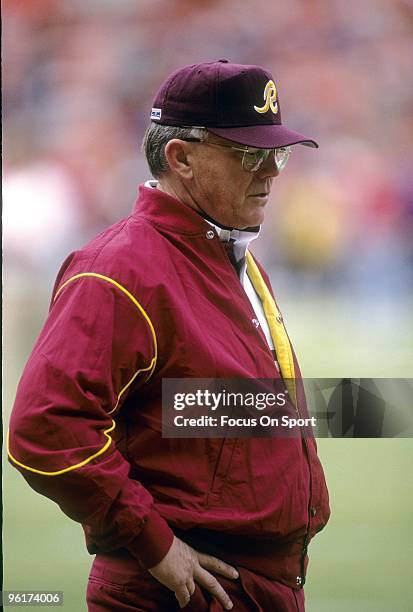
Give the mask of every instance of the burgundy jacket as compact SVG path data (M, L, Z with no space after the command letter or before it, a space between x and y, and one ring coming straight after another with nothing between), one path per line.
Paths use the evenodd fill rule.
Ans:
M161 435L161 380L166 377L269 378L280 377L264 335L253 323L256 316L220 241L207 222L193 210L159 190L142 187L133 214L108 229L65 261L56 281L49 315L22 375L10 423L9 458L33 488L57 502L68 516L83 524L89 551L107 553L124 547L145 567L152 567L161 560L170 548L174 533L207 552L218 552L224 560L241 565L295 587L304 584L308 540L325 525L329 517L328 494L313 438L197 439L163 439Z

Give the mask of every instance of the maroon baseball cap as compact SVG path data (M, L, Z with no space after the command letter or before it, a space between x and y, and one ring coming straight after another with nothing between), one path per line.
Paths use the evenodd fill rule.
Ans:
M161 86L155 97L151 114L151 120L160 124L179 127L194 126L207 128L209 132L244 145L262 148L274 148L297 144L319 147L315 141L282 125L279 99L276 85L270 72L256 65L234 64L224 58L214 62L188 65L172 73Z

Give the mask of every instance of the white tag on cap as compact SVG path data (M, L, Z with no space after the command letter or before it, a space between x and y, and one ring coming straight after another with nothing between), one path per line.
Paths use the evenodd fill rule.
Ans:
M157 108L152 108L152 110L150 116L151 119L158 119L158 121L161 117L161 109Z

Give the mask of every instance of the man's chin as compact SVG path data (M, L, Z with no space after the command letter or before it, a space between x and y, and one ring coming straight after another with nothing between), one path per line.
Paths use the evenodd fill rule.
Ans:
M237 226L237 229L244 230L260 227L264 221L265 216L263 210L261 214L256 214L252 215L247 218L242 220L242 223L239 223L239 226Z
M256 222L252 222L247 225L245 223L233 226L235 230L236 229L244 231L258 231L261 225L262 225L262 221L258 221Z
M231 219L227 219L227 225L236 229L243 230L259 227L264 222L265 214L265 205L261 206L257 206L251 207L251 205L241 213Z

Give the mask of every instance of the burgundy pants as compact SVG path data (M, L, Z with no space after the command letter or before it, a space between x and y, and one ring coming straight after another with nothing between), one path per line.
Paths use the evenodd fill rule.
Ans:
M109 556L97 555L90 572L87 594L88 612L178 612L180 608L173 592L162 585L146 570L140 568L137 562L133 560L133 577L127 569L124 574L119 566L114 567ZM237 568L240 575L239 579L234 581L215 575L232 600L234 612L304 612L304 589L296 590L242 568ZM196 585L196 589L188 605L182 609L186 612L220 612L224 609L208 592Z

